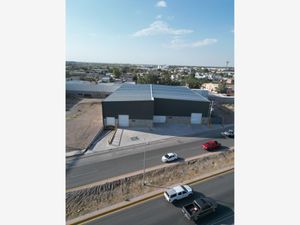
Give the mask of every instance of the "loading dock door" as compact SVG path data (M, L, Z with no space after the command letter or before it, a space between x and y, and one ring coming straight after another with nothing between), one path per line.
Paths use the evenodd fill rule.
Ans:
M119 127L128 127L129 125L129 115L120 115L118 116L119 122Z
M153 116L153 123L166 123L166 116Z
M115 128L115 118L113 117L106 117L106 126L114 126Z
M202 113L192 113L191 116L191 124L201 124L202 117Z

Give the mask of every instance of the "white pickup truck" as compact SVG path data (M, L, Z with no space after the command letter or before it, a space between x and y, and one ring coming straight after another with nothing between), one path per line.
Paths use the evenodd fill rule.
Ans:
M172 203L173 202L177 200L179 200L187 197L192 195L193 193L192 188L187 185L179 185L172 188L171 188L164 192L164 196L167 201Z

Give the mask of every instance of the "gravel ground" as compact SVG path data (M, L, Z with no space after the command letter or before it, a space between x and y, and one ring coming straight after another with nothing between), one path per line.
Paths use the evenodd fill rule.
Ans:
M102 118L101 99L85 99L71 98L67 97L66 100L66 152L77 150L85 149L98 132L103 126L102 122Z

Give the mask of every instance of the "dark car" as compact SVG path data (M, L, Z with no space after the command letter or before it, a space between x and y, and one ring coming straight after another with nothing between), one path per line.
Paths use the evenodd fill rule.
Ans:
M226 137L233 138L234 138L234 131L230 129L230 130L223 132L221 134Z
M209 141L203 144L202 143L202 148L205 150L213 150L217 149L222 145L218 142L213 140L211 141Z

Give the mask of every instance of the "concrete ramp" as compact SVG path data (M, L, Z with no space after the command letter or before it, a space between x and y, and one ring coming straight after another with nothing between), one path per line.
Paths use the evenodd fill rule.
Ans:
M122 140L123 129L117 129L116 133L115 134L114 138L112 142L112 145L116 146L120 146L121 138Z

